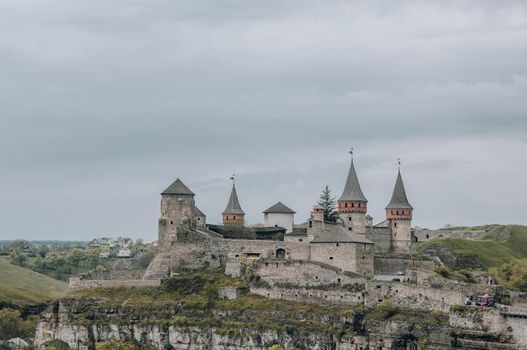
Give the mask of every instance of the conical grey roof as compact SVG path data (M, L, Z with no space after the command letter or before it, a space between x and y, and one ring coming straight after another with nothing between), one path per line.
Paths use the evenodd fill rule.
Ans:
M281 213L293 214L297 213L285 205L281 202L279 202L264 211L262 212L265 213Z
M390 202L386 208L387 209L413 209L413 208L408 201L406 194L405 189L400 171L399 170L393 193Z
M196 195L178 178L166 189L160 194L164 195Z
M344 190L338 201L357 201L368 202L362 191L360 186L356 172L354 166L353 160L352 158L350 168Z
M222 215L237 214L241 215L245 214L240 205L235 187L234 183L232 189L230 196L229 201L225 209L222 214Z

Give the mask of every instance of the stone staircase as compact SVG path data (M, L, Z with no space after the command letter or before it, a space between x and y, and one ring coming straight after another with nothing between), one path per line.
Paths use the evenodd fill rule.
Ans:
M167 278L170 276L170 253L158 253L152 261L148 267L143 277L143 280L159 280Z

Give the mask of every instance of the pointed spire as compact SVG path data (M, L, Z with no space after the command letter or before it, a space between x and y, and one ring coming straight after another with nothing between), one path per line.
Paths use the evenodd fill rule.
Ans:
M398 170L398 175L390 202L386 208L387 209L413 209L413 208L408 201L406 194L405 189L400 170L400 168ZM400 159L398 165L400 166Z
M161 193L163 195L195 195L178 177L170 186Z
M368 202L362 191L360 186L356 172L354 167L353 152L353 147L350 152L351 156L351 163L346 183L344 189L343 193L339 199L339 201L357 201Z
M243 210L241 208L238 198L234 182L234 180L229 200L227 205L225 209L222 214L223 215L230 215L234 214L243 215L245 214Z

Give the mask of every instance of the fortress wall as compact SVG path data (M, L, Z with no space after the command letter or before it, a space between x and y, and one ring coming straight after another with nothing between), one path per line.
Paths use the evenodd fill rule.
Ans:
M392 282L368 281L366 285L366 300L367 304L372 305L385 299L389 299L399 305L414 308L420 308L435 309L444 311L448 311L451 305L456 304L463 305L467 295L477 295L487 293L492 294L494 291L491 287L472 284L441 280L440 282L432 282L428 280L420 284L412 284Z
M303 242L304 243L308 242L307 235L285 235L284 237L284 241L287 243L299 243Z
M302 243L292 242L286 241L287 247L287 253L286 257L289 259L296 260L310 260L311 258L311 247L309 243Z
M212 268L218 268L225 265L228 259L230 261L246 257L248 253L250 257L271 258L275 256L276 250L280 248L286 249L286 243L279 241L249 240L219 239L210 239L198 242L178 242L171 247L171 270L175 273L191 271L195 271Z
M373 281L367 283L366 290L366 305L374 305L385 300L389 300L393 302L397 305L413 308L435 309L447 312L452 304L463 304L465 299L465 293L460 291L435 288L428 286L390 282L377 282Z
M311 243L311 260L316 261L336 267L344 271L354 272L363 276L369 277L373 276L373 245L369 244L365 244L336 242L337 243Z
M407 307L433 309L447 311L452 304L463 304L466 295L475 295L487 292L491 293L491 290L482 290L481 286L447 281L443 279L425 280L421 277L423 285L378 281L369 281L364 278L340 271L334 267L315 262L278 260L258 262L252 272L268 285L257 284L251 287L251 292L272 298L292 300L302 300L310 302L323 302L339 304L349 304L364 303L371 306L385 300L390 300L396 304Z
M259 261L253 267L253 273L260 277L261 282L253 284L251 292L271 298L306 301L315 303L322 302L347 305L361 303L371 306L388 299L397 305L411 308L448 311L452 304L464 304L466 295L476 295L486 293L492 294L493 290L485 286L449 281L439 277L426 279L422 276L418 277L423 285L395 282L373 281L348 273L343 272L331 266L326 266L317 262L279 260Z
M364 285L366 279L359 277L344 273L340 270L331 266L324 266L323 264L309 261L300 261L280 260L276 259L272 261L258 262L255 266L253 272L263 280L272 286L286 284L301 287L323 286L332 285L335 289L340 285Z
M433 261L418 255L390 254L376 254L374 257L374 270L376 275L394 275L399 272L407 273L410 270L424 270L429 271L433 269L434 263Z
M370 233L371 237L370 239L375 243L374 249L376 253L388 253L392 250L391 235L389 229L381 228L382 229L376 228L372 228Z
M226 263L227 255L221 248L221 240L205 240L198 242L178 242L172 246L170 259L171 257L170 267L171 273L180 273L218 268Z
M357 267L357 255L356 244L338 242L340 243L311 243L311 260L334 266L344 271L356 271Z
M319 243L315 244L303 243L295 243L279 241L253 240L221 239L210 238L202 241L178 241L170 247L171 259L171 272L176 273L223 267L228 261L232 263L237 260L248 259L271 258L276 257L279 250L284 250L284 259L297 260L316 261L333 266L345 271L356 272L364 276L371 277L373 273L373 248L372 244L348 243ZM234 271L230 265L230 271Z
M349 284L340 286L308 285L278 285L269 287L258 285L251 286L250 292L271 298L316 303L323 302L338 305L364 304L368 306L373 306L383 301L388 300L401 307L417 309L436 310L447 312L453 304L463 305L465 298L465 291L441 289L430 286L421 286L417 285L391 282L377 282L373 281L360 284Z
M439 237L446 237L464 239L475 239L482 238L486 234L484 230L448 230L446 229L432 230L415 228L414 234L418 242L423 242Z
M374 245L368 244L357 244L355 248L356 250L355 258L356 260L356 268L355 272L360 275L367 277L373 277L374 273L374 255L373 253L374 249Z
M155 287L160 286L160 280L95 280L84 280L78 277L72 277L69 281L69 290L77 290L97 288L129 288L136 287L134 288Z
M275 258L277 249L284 249L286 253L285 259L308 260L311 258L311 246L307 243L288 243L281 241L251 240L223 239L209 239L204 241L182 242L178 242L172 246L171 251L172 261L171 266L173 272L177 272L193 271L210 268L217 268L226 265L228 260L231 264L244 258L250 259L253 258Z
M362 291L332 290L297 288L293 289L289 288L281 288L277 287L273 288L263 288L251 287L249 292L273 299L282 299L294 301L316 303L328 303L336 305L353 305L362 303L364 297Z

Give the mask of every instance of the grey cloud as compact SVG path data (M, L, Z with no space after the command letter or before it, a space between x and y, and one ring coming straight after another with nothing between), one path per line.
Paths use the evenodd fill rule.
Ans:
M525 167L521 159L527 140L527 5L522 1L454 1L450 2L420 1L220 1L124 1L78 2L55 0L18 3L0 0L0 163L0 236L5 237L87 237L115 231L155 239L158 193L176 177L181 177L198 195L196 200L212 221L218 221L229 192L228 175L239 173L240 199L250 222L262 221L260 211L281 199L305 218L325 183L340 193L347 169L347 149L354 145L358 149L359 174L374 217L381 219L393 185L395 158L403 157L406 186L417 212L415 222L420 225L481 224L489 221L527 223L522 213ZM509 206L491 204L493 216L489 218L485 196L501 197ZM23 204L33 203L30 218Z

